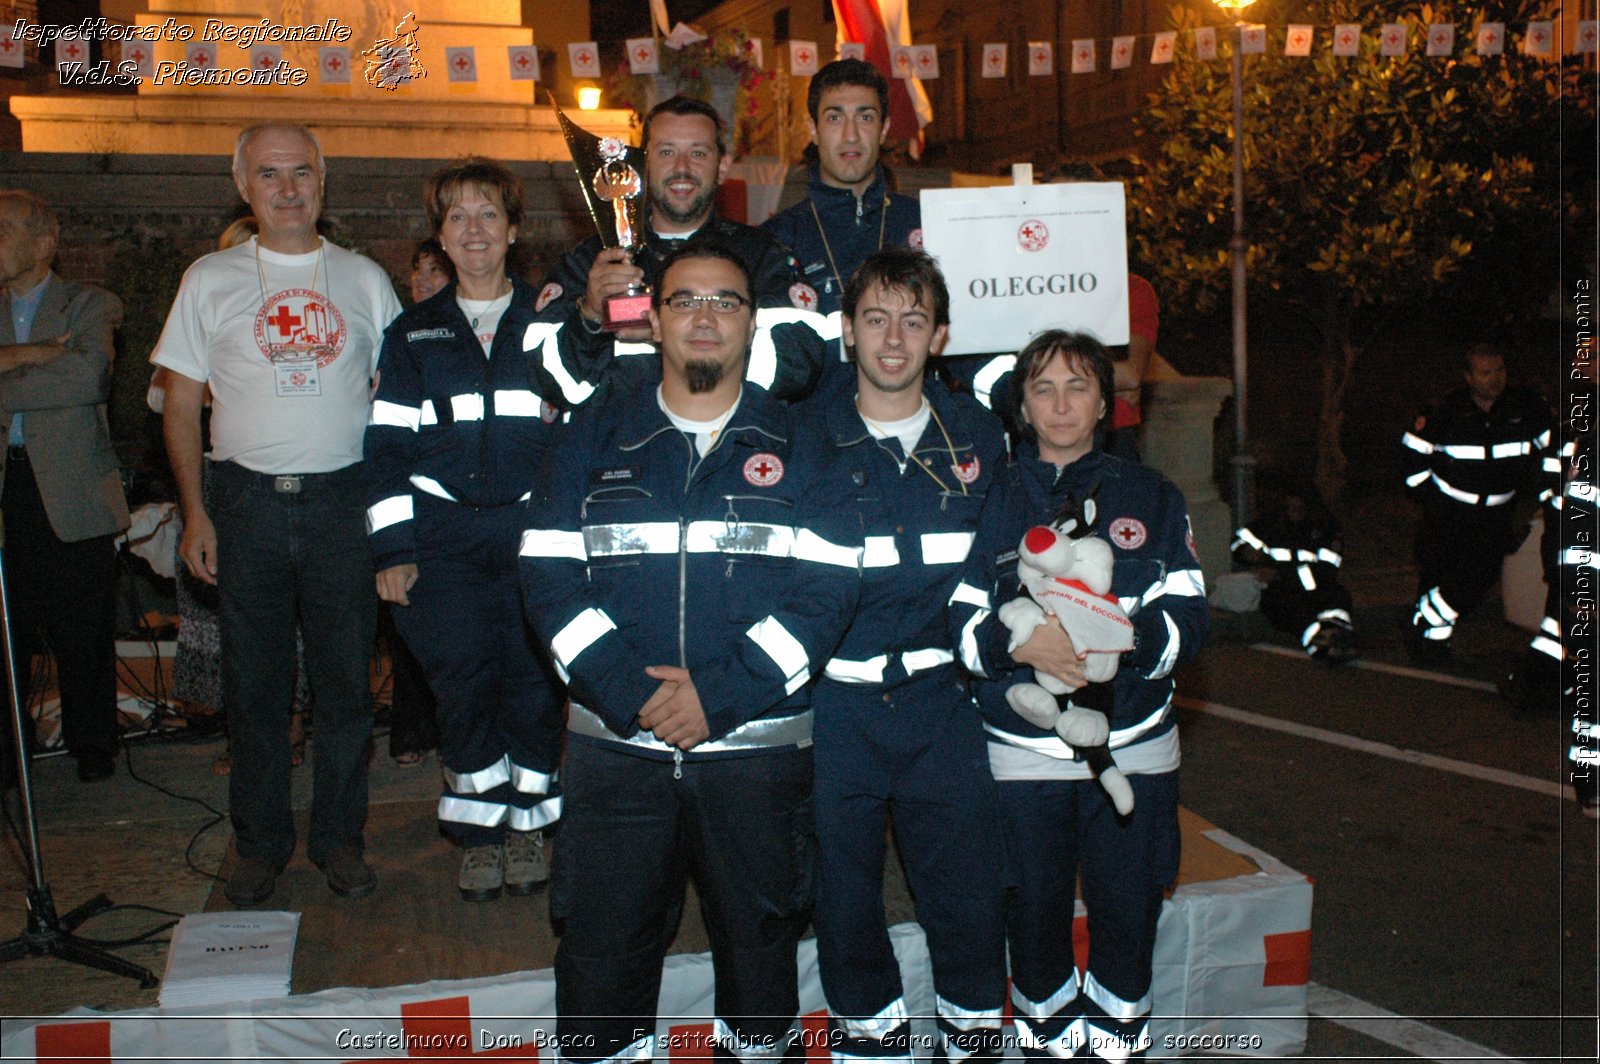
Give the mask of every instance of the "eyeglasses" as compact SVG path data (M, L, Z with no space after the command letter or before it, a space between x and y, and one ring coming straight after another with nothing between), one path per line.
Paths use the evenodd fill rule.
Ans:
M692 314L702 306L719 315L728 315L736 313L750 304L748 300L737 294L727 293L715 295L694 295L679 293L665 298L662 304L677 314Z

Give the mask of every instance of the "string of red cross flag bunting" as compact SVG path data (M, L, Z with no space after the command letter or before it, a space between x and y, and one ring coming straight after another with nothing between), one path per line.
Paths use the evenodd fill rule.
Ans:
M1497 56L1514 47L1531 56L1555 57L1560 51L1554 21L1529 21L1517 35L1500 22L1480 22L1458 35L1456 23L1386 23L1373 30L1356 23L1328 26L1243 24L1239 29L1241 54L1266 54L1271 34L1286 57L1309 57L1320 44L1336 56L1356 57L1366 36L1374 33L1381 56L1399 58L1419 50L1430 58L1450 58L1469 48L1479 56ZM1172 63L1179 53L1179 30L1152 34L1073 39L1067 42L1067 68L1072 74L1095 73L1103 60L1108 70L1127 69L1143 54L1151 65ZM897 44L890 47L892 71L895 77L931 80L940 76L937 48L934 44ZM318 76L323 84L346 84L351 82L352 54L348 46L325 45L318 48ZM660 39L650 37L627 39L624 44L629 73L637 75L660 73ZM511 80L541 81L539 52L535 44L505 47L507 70ZM469 45L446 48L445 75L452 83L478 81L478 48ZM588 40L567 45L571 75L580 78L602 78L600 43ZM787 41L788 72L794 76L812 76L826 59L816 41ZM1012 59L1008 43L992 42L983 44L979 74L987 79L1009 76ZM1186 31L1195 60L1217 59L1219 38L1231 35L1231 27L1202 27ZM1026 71L1031 77L1055 74L1056 41L1032 41L1027 44ZM121 61L132 63L134 72L147 78L155 74L154 50L145 43L122 42ZM25 64L23 42L13 38L13 26L0 24L0 67L22 68ZM271 72L284 64L281 45L259 43L248 49L251 69ZM195 70L217 69L219 57L216 43L192 42L186 45L185 60ZM1573 54L1600 52L1600 20L1582 20L1572 41ZM64 37L53 42L55 67L83 63L86 57L83 40ZM766 67L763 41L753 38L747 41L747 61L757 69ZM837 46L836 57L865 59L865 44L844 41Z

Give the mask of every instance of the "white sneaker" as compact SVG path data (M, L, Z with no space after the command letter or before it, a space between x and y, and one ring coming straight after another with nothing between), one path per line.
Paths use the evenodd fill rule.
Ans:
M500 896L505 877L503 847L499 844L487 844L466 848L458 875L458 889L463 899L470 902L490 901Z
M507 893L516 896L529 895L543 888L549 879L549 863L545 853L543 834L538 831L528 832L508 831L504 847L504 885Z

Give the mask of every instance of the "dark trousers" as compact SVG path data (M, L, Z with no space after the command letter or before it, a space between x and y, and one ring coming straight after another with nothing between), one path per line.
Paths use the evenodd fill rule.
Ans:
M296 841L290 798L289 718L295 678L295 620L300 621L314 710L313 795L307 856L318 862L345 845L360 849L367 806L367 757L372 725L369 670L375 632L377 598L365 532L364 491L359 465L302 478L299 492L276 491L274 478L226 461L213 464L211 515L217 531L223 701L227 708L234 767L230 776L230 812L240 854L283 864L292 856Z
M518 573L518 550L524 511L520 505L481 510L424 496L416 502L418 578L408 595L411 605L391 609L397 628L416 655L437 702L441 756L446 781L439 808L441 827L468 847L499 842L508 830L529 831L545 828L560 816L561 802L556 776L564 734L564 692L541 661L524 617Z
M30 696L31 657L47 645L57 663L64 745L74 757L113 756L117 747L115 653L115 597L118 567L112 534L71 542L58 539L50 525L30 462L23 456L8 460L1 508L4 518L4 573L11 614L14 661L20 697L26 706Z
M1116 1060L1123 1052L1093 1052L1115 1040L1127 1056L1141 1056L1148 1030L1155 936L1165 888L1177 878L1180 844L1177 773L1128 776L1137 804L1132 817L1121 820L1096 781L1004 781L998 785L1007 838L1009 869L1014 886L1008 901L1007 931L1014 993L1031 1004L1015 1001L1018 1022L1040 1041L1054 1044L1049 1054L1029 1047L1026 1056L1073 1056L1075 1051ZM1089 936L1087 975L1080 989L1073 946L1075 887L1080 872Z
M1432 502L1426 506L1416 543L1416 555L1419 565L1419 603L1414 628L1436 642L1447 640L1453 632L1454 622L1480 605L1500 577L1505 555L1516 547L1510 504L1491 508ZM1449 613L1439 607L1438 599L1442 599Z
M602 1061L653 1035L663 958L676 933L688 879L694 880L712 950L716 1018L747 1045L797 1054L798 979L796 949L809 915L815 839L811 812L812 760L810 748L722 759L685 761L679 766L580 740L568 743L564 776L565 801L561 831L555 835L550 912L562 937L555 958L558 1028L565 1060Z
M995 785L989 770L987 744L973 704L951 668L886 693L823 681L815 690L815 806L819 851L815 921L822 988L834 1019L833 1051L864 1056L910 1051L900 973L887 930L882 882L889 817L931 956L939 1032L959 1051L945 1054L951 1058L997 1059L999 1055L1006 978L1003 911L1004 866Z

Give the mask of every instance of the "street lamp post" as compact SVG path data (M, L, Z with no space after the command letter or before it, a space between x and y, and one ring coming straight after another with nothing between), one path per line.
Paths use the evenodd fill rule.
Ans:
M1232 497L1234 528L1244 528L1252 516L1254 487L1254 458L1247 452L1247 379L1246 258L1247 242L1244 229L1242 48L1244 24L1239 15L1255 0L1213 0L1220 7L1235 17L1235 34L1232 51L1232 97L1233 227L1229 247L1232 278L1232 342L1234 394L1234 453L1232 461Z

